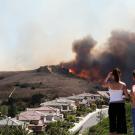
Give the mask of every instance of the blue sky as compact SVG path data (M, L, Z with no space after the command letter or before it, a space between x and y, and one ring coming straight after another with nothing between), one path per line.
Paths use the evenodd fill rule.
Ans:
M57 64L62 61L66 61L70 60L75 56L72 52L72 43L74 40L82 38L86 36L91 35L98 43L101 47L103 42L105 42L110 35L111 31L118 29L122 30L126 30L134 32L135 22L135 0L0 0L0 70L22 70L33 69L38 67L42 65L53 64Z

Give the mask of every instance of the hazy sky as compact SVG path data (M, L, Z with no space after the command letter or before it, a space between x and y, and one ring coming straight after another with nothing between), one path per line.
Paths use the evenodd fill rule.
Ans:
M112 30L120 29L124 30L135 31L135 0L0 0L0 70L20 70L33 69L38 67L42 65L51 64L56 64L62 61L66 61L71 60L74 56L72 52L72 43L74 40L82 38L88 35L90 35L101 44L103 42L108 38Z

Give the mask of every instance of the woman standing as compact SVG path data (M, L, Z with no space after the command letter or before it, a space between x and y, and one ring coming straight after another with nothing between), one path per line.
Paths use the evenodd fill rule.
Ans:
M127 97L128 97L128 93L127 91L126 84L122 82L121 83L120 74L121 74L119 69L118 68L114 68L113 71L108 74L104 82L104 84L103 86L108 88L110 97L109 108L109 121L110 131L110 135L125 134L127 133L126 121L125 106L123 94ZM109 81L110 80L112 81Z
M131 98L132 114L132 120L134 132L134 135L135 135L135 69L133 72L133 82L131 92L130 94Z

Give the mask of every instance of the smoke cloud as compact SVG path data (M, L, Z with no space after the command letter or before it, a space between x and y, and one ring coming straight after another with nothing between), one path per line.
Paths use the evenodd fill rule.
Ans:
M91 67L92 61L92 56L91 54L92 50L94 47L96 43L96 42L93 38L89 37L87 37L81 40L78 40L73 43L73 52L76 53L76 58L74 62L75 65L78 71L77 72L81 71L83 69L89 69Z
M132 71L135 67L134 61L135 57L135 33L124 31L113 31L104 46L105 49L101 51L103 52L97 57L94 57L93 55L93 51L96 46L96 42L97 43L91 36L83 38L85 39L78 40L73 43L73 52L77 54L76 55L75 60L69 63L68 64L69 67L75 69L77 73L80 73L85 70L92 72L93 72L97 75L95 76L103 77L110 71L115 67L117 67L121 69L122 73L122 79L128 83L128 85L131 81L132 77Z

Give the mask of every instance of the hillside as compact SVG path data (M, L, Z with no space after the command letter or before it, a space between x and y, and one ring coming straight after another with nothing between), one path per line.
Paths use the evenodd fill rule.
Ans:
M25 97L29 97L37 93L41 93L48 96L53 97L66 96L74 94L76 94L89 91L95 91L95 85L94 85L89 81L81 78L75 77L76 76L70 74L64 69L59 69L58 66L51 66L51 68L46 66L42 67L41 67L38 69L29 71L7 72L0 72L0 98L3 99L7 98L14 86L17 88L13 96L16 97L22 98Z

